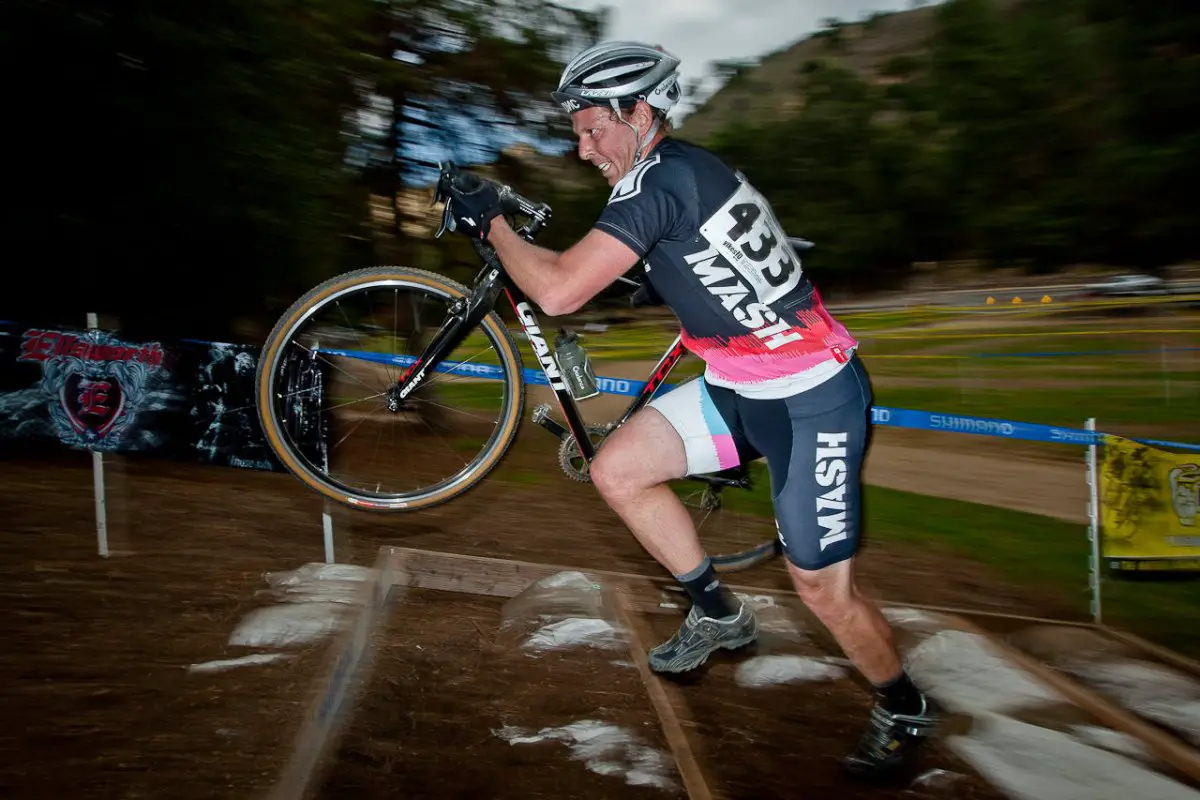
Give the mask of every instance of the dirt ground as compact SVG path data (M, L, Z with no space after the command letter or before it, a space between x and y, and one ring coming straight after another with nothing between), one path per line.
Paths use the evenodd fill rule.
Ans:
M399 604L386 637L388 645L317 797L526 798L573 796L583 798L686 797L682 780L670 762L670 750L636 671L622 652L583 647L530 655L514 648L515 636L494 633L521 620L504 600L420 590L408 593ZM855 785L838 772L837 759L859 734L868 709L867 695L849 679L751 690L737 686L733 674L740 658L784 652L826 657L831 654L802 639L767 634L750 650L733 657L718 657L680 688L689 710L694 752L703 763L708 784L729 800L796 797L800 786L807 796L922 799L948 796L937 787L880 788ZM923 769L943 769L960 775L953 797L998 800L1004 797L950 752L935 747ZM566 756L571 741L545 733L592 723L617 739L623 731L635 738L624 746ZM669 637L677 616L653 616L653 632ZM619 768L640 768L645 783L628 783ZM596 775L597 760L611 763L613 775ZM525 741L506 742L505 731L516 731ZM406 624L416 617L425 620L419 627Z
M293 647L287 660L218 672L190 672L189 665L259 652L228 640L248 612L271 604L264 575L323 560L321 499L287 475L123 458L112 459L108 473L112 558L97 557L89 455L69 452L58 457L2 461L0 516L6 527L0 596L0 709L7 724L0 734L0 796L8 798L243 798L264 795L285 761L323 660L325 643ZM536 731L587 715L636 729L650 749L664 746L635 669L612 663L612 654L564 653L538 660L489 647L505 608L498 600L413 591L392 615L372 684L321 788L321 797L408 797L671 796L667 790L628 786L564 757L561 743L508 744L494 732L506 725ZM661 574L590 488L554 476L554 440L535 428L524 432L510 457L485 484L450 505L408 515L383 517L333 508L337 561L369 566L383 544L650 575ZM730 680L737 660L716 660L701 684L684 688L707 759L730 797L794 797L797 785L839 797L1000 797L984 780L944 749L931 749L927 765L962 775L952 795L918 786L871 790L846 783L833 766L861 729L870 697L852 681L793 685L751 695ZM893 602L956 605L1050 617L1067 613L1060 598L1032 596L972 562L880 542L865 549L859 572L867 592ZM739 585L787 588L781 565L775 561L736 575ZM717 552L756 541L761 529L735 541L715 535L706 542ZM652 620L656 634L667 635L678 619L664 616ZM790 644L829 656L837 652L830 644Z

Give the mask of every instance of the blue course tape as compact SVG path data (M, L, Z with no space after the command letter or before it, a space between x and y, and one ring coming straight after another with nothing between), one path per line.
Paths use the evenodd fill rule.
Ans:
M495 379L503 379L504 371L500 366L485 364L477 364L461 362L442 362L435 367L435 372L447 373L464 376ZM367 352L320 348L321 353L401 366L409 366L415 361L415 357ZM626 396L637 396L645 386L647 382L634 380L597 376L599 390L604 393ZM524 381L528 384L545 386L549 384L544 372L538 369L524 368L523 373ZM664 384L659 393L673 388L673 384Z
M938 430L991 436L1010 439L1084 445L1103 445L1104 432L1000 419L876 406L872 408L872 423L879 425L886 425L913 429ZM1200 451L1200 444L1122 437L1144 444L1195 451Z
M872 410L872 424L913 429L946 431L990 436L1007 439L1080 445L1103 444L1103 432L994 418L875 406ZM455 362L438 364L435 371L479 377L501 379L504 372L499 366ZM645 381L598 377L597 382L602 393L628 396L638 395L646 385ZM406 366L415 361L414 357L350 351L321 349L324 353ZM1130 439L1148 445L1200 451L1200 445L1149 439ZM524 368L524 378L528 384L547 385L548 381L541 370ZM660 393L674 388L675 384L663 384Z
M874 424L914 429L948 431L1022 440L1089 445L1101 443L1099 432L1000 419L875 406L872 410L872 420Z

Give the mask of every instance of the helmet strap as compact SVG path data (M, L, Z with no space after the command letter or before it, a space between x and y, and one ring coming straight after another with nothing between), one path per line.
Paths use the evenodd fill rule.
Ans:
M644 138L639 134L637 127L623 117L618 101L611 98L610 102L616 114L618 120L627 125L634 132L636 148L635 157L635 164L641 161L644 157L643 150L646 145L653 140L659 129L661 120L658 115L654 116L651 127L647 132Z

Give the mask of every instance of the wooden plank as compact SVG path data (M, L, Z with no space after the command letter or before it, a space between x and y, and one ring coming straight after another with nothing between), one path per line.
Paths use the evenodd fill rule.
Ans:
M1095 624L1084 620L1075 621L1049 618L1001 612L915 603L905 603L882 601L876 601L883 607L901 607L946 614L954 616L972 616L1068 627L1095 628Z
M1139 717L1035 658L992 636L968 621L960 618L952 621L953 627L982 637L1000 653L1021 667L1048 687L1057 691L1071 702L1093 715L1103 723L1140 740L1159 758L1193 780L1200 781L1200 752L1186 744L1181 740Z
M1181 654L1130 633L1104 625L1098 625L1098 630L1105 634L1144 651L1171 665L1191 673L1192 675L1200 677L1200 663Z
M642 613L674 613L669 609L655 609L653 592L662 590L682 593L682 588L667 575L648 575L572 566L519 561L392 546L390 550L396 557L405 556L407 576L400 581L416 587L506 597L516 596L534 582L564 571L577 571L607 582L623 583L642 587L642 604L637 609ZM1125 632L1083 620L1075 621L976 609L920 603L905 603L875 600L883 608L907 608L958 617L979 617L1096 630L1140 648L1168 663L1200 676L1200 663L1175 652ZM794 590L726 583L730 590L743 594L754 594L785 598L798 604L799 600Z
M652 637L649 628L634 610L636 603L633 597L634 592L627 586L618 586L614 592L613 604L624 629L628 632L631 658L637 667L658 716L660 724L681 776L688 796L692 800L711 800L721 796L711 791L710 784L685 732L677 709L686 707L678 688L667 684L650 670L647 661L647 642Z
M405 566L401 580L411 587L502 597L515 597L533 583L561 572L576 572L616 581L649 581L654 579L649 576L568 566L503 559L400 547L390 547L394 557L404 559Z
M290 758L269 796L272 800L299 800L311 792L353 706L356 691L369 671L372 653L369 639L381 620L394 585L513 598L537 581L562 572L580 572L598 579L611 592L615 610L630 635L630 651L655 709L690 798L696 800L717 798L684 729L697 726L689 719L679 717L678 708L687 709L678 688L665 682L651 671L645 659L650 630L638 613L679 613L657 606L663 589L680 589L672 578L397 547L381 547L375 566L376 580L367 581L360 594L360 614L330 650L329 659ZM885 607L904 607L947 614L949 626L981 636L1015 663L1105 723L1140 740L1163 761L1200 782L1200 752L1044 664L983 631L964 617L983 616L1096 629L1142 648L1175 665L1200 674L1200 664L1128 633L1086 623L914 603L880 602ZM793 590L726 584L735 592L780 597L799 604Z
M386 617L386 608L397 580L397 559L385 548L381 548L370 580L364 581L356 599L354 620L338 635L329 651L326 666L316 681L312 699L294 743L292 753L268 796L269 800L300 800L310 795L351 714L359 692L367 681L374 659L373 636Z
M573 571L616 582L651 584L660 589L683 591L671 576L631 573L574 566L540 563L392 546L390 551L398 557L404 554L409 572L408 586L504 597L512 597L523 591L532 583L560 572ZM1074 621L964 608L916 603L905 603L875 600L883 607L900 607L959 616L978 616L1072 627L1095 628L1093 622ZM730 583L725 585L733 592L799 599L793 590Z
M413 549L393 546L389 551L396 564L403 563L403 568L396 567L396 583L410 587L502 597L514 597L537 581L565 571L582 573L600 581L605 600L629 635L630 653L653 704L689 797L693 800L718 800L721 796L713 793L684 729L691 721L680 719L677 708L687 708L677 688L666 684L648 668L646 642L650 635L646 623L633 611L637 607L655 607L651 602L659 593L652 577L625 573Z
M678 608L665 608L657 603L641 601L631 603L631 610L642 615L658 615L682 617L685 612Z
M955 616L974 616L1069 627L1096 628L1093 623L1085 621L1073 621L1016 614L928 604L895 602L871 598L880 608L906 608ZM750 595L759 594L795 602L802 610L804 607L795 591L770 588L739 585L726 583L726 587L737 593ZM662 587L667 591L683 593L683 588L676 585Z

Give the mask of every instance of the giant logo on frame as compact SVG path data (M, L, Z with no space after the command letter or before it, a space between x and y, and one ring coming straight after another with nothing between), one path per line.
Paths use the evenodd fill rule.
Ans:
M159 343L131 345L104 331L90 330L82 334L50 330L29 329L24 334L18 361L40 362L42 366L42 387L48 397L50 415L57 427L61 441L68 446L102 450L115 450L120 446L122 436L144 401L147 377L162 366L164 352Z

